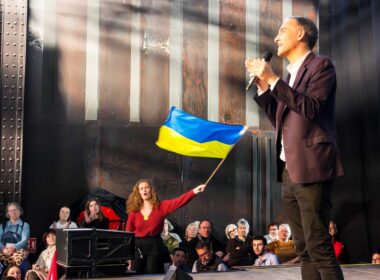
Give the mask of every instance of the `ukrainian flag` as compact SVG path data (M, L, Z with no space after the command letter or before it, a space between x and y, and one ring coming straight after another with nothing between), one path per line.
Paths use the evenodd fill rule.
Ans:
M182 155L198 157L225 158L234 145L241 137L247 129L247 127L240 125L231 125L208 121L194 116L178 109L172 106L168 118L160 129L158 139L156 143L159 147Z

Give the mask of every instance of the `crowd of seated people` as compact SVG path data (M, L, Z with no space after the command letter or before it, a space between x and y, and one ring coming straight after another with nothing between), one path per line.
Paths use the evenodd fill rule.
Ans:
M56 230L69 229L78 228L76 223L70 220L70 209L64 205L59 212L59 219L51 224L49 228L43 235L42 239L46 247L40 254L35 264L31 267L28 259L29 252L28 247L28 243L30 236L30 228L28 223L21 219L21 215L23 214L23 210L19 203L15 202L9 202L5 208L5 215L7 220L0 225L0 272L2 279L38 279L45 280L48 274L56 247ZM108 220L104 215L100 207L100 203L96 198L92 198L87 201L85 209L84 220L79 226L83 228L99 228L108 229Z
M226 225L225 232L227 240L225 245L213 235L213 223L209 220L195 221L188 224L184 236L172 232L173 227L169 220L165 219L162 233L159 235L170 256L166 261L165 272L171 265L186 272L200 273L213 271L218 272L227 271L239 266L268 266L299 263L299 259L294 252L294 244L291 238L291 231L289 225L283 224L278 226L274 223L269 224L265 235L252 235L249 223L242 217L234 224ZM3 279L25 279L32 280L36 279L45 280L49 271L56 246L56 230L77 228L77 223L70 220L70 208L64 205L59 212L59 218L51 224L49 228L44 234L42 239L47 247L40 254L36 262L28 271L28 265L23 265L28 256L27 244L30 233L29 224L20 218L23 213L21 206L15 202L10 202L6 207L6 216L8 220L0 226L0 257ZM94 228L105 229L109 228L109 221L102 211L101 202L96 198L89 198L83 211L82 219L78 224L80 228ZM330 233L333 247L336 253L337 258L340 262L344 247L337 237L337 227L335 223L330 221ZM372 263L380 264L380 255L377 251L372 254Z

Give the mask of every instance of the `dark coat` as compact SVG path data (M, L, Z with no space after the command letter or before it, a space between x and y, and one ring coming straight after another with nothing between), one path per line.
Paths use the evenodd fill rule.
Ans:
M281 145L280 141L282 132L287 167L290 178L295 183L313 183L333 179L344 174L336 139L334 114L336 86L336 76L334 66L328 58L310 53L306 58L300 68L292 88L284 81L280 79L273 88L260 96L256 94L254 98L258 104L265 112L276 131L277 163L278 179L280 182L284 163L279 159Z
M252 248L252 239L248 235L245 241L240 240L237 235L235 238L231 239L228 240L227 247L227 251L230 255L229 266L242 266L253 265L254 261L257 257L254 254Z

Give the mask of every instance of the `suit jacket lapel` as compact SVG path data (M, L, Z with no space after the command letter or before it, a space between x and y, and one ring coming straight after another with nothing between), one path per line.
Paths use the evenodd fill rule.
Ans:
M297 75L292 88L296 89L302 78L307 69L307 66L310 62L315 56L315 55L312 51L306 58L302 64L300 68L297 73ZM289 109L284 103L280 101L278 105L277 111L278 113L277 119L279 120L279 126L277 129L277 135L279 132L279 127L283 126L282 125L282 122L284 117L289 110ZM290 79L290 74L288 74L285 79L285 83L289 83Z
M297 73L297 75L293 84L292 88L295 89L297 88L299 84L302 79L303 76L307 69L307 66L310 62L315 56L315 55L312 51L306 58L302 64L300 68Z

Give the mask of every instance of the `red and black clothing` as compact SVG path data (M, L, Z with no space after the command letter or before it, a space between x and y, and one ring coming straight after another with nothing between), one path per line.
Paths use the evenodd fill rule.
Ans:
M136 237L135 245L136 249L135 255L135 259L132 263L132 270L135 270L139 274L145 273L150 274L159 273L163 273L163 255L165 251L164 245L160 235L163 230L164 220L168 214L187 204L195 195L194 191L192 190L187 192L179 197L174 199L161 201L157 207L152 210L146 220L141 212L142 211L134 211L129 213L126 229L126 231L134 232Z

